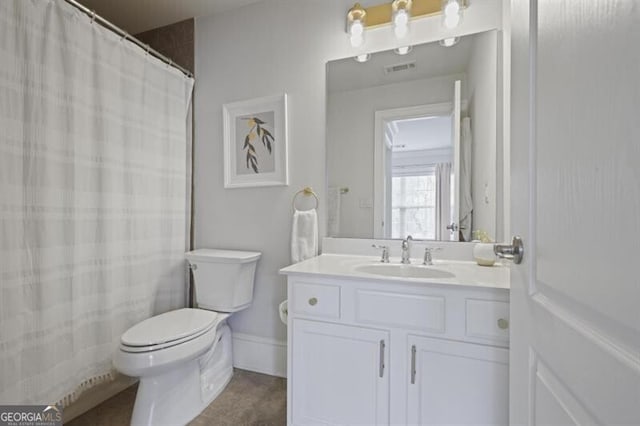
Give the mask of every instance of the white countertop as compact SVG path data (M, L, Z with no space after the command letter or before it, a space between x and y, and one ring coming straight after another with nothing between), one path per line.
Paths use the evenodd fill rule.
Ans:
M509 268L500 264L489 267L479 266L474 262L454 260L435 260L433 266L422 266L422 259L411 259L413 265L426 268L431 268L452 273L456 276L452 278L412 278L385 276L357 271L356 267L367 264L371 265L380 264L380 256L370 256L335 254L324 254L280 269L282 275L335 278L347 278L351 279L384 282L437 284L467 286L487 288L510 289ZM390 258L390 264L400 264L400 258Z

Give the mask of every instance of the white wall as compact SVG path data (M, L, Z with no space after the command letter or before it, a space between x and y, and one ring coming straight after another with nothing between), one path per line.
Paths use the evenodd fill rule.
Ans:
M373 237L374 158L375 128L375 112L381 110L437 103L452 102L454 83L457 79L464 80L464 75L450 75L349 91L329 93L327 99L327 170L329 186L349 187L349 192L341 197L340 237L369 238Z
M277 273L280 268L290 263L290 229L291 201L293 194L304 186L312 186L320 197L321 234L325 232L324 206L326 177L325 168L325 67L327 61L354 55L344 31L346 11L353 5L353 0L270 0L224 13L196 19L196 60L194 168L195 190L195 241L197 247L219 247L258 250L264 253L257 270L254 302L250 308L234 315L230 322L233 330L246 336L257 336L256 345L249 347L282 352L280 346L268 344L285 341L286 329L278 320L277 304L286 297L286 280ZM289 140L290 186L225 190L223 186L222 105L229 102L284 92L289 95ZM462 35L496 28L501 23L500 0L473 0L461 25L455 32L443 32L439 17L426 18L413 23L409 43L415 44L432 41L457 33ZM369 31L364 50L379 51L396 47L391 27ZM280 367L252 366L254 370L278 373ZM236 348L236 362L249 354L244 354Z
M496 141L497 123L497 31L491 31L476 36L475 43L467 72L468 86L466 91L468 99L468 113L471 118L472 141L472 196L474 205L473 214L473 230L483 229L493 238L497 237L496 184L497 175L496 171L497 149Z

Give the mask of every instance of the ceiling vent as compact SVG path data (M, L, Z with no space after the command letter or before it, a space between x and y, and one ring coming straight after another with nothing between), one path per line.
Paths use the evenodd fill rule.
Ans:
M412 70L416 68L416 61L412 61L410 62L409 62L398 64L387 66L384 67L384 71L387 75L392 73Z

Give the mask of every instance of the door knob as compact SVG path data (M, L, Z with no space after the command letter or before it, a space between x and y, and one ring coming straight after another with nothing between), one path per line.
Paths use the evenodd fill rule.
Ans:
M524 246L522 240L519 236L514 236L511 245L502 245L498 244L494 245L494 253L500 258L511 260L516 264L520 264L522 261L524 253Z

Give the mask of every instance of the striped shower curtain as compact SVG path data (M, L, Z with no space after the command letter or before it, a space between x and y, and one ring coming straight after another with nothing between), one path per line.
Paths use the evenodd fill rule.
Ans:
M123 331L144 317L185 305L185 276L184 253L186 242L188 160L187 119L193 80L148 55L144 51L102 27L62 0L1 0L0 13L0 404L71 402L81 390L112 377L112 356Z

